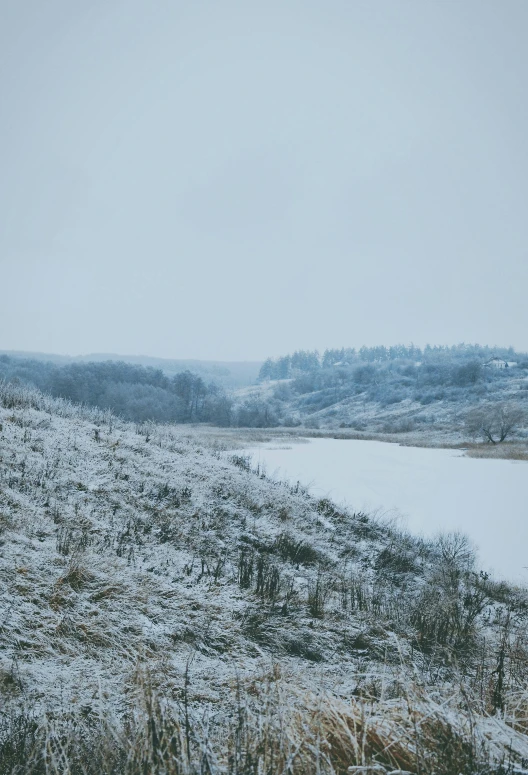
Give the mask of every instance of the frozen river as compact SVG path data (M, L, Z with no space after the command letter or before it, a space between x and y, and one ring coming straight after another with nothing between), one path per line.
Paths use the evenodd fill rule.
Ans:
M493 459L476 459L465 457L461 451L408 447L373 441L313 439L287 446L276 442L245 450L256 461L263 463L269 476L307 485L311 493L318 497L328 497L355 510L374 511L398 515L411 532L429 536L442 531L460 530L468 534L478 549L481 567L513 580L528 583L528 463Z

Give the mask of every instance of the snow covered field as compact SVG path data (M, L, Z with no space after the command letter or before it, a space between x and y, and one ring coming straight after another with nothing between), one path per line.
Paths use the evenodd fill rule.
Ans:
M345 503L354 510L380 510L385 514L398 514L411 532L431 535L441 531L459 530L468 534L478 548L481 566L513 581L528 582L528 464L524 462L490 459L472 459L455 450L416 448L374 441L314 439L290 446L278 446L276 442L249 449L254 461L264 463L268 475L309 486L311 494Z

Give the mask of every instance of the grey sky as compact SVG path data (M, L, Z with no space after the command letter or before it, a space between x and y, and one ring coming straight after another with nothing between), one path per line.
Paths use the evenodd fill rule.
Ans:
M198 0L0 0L0 347L74 354L98 351L218 359L257 359L299 348L403 342L510 344L528 350L528 77L528 0L358 0L202 2Z

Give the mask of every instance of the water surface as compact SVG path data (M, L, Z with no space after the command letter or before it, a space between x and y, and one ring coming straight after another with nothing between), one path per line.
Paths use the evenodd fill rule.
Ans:
M462 451L408 447L375 441L325 439L312 439L286 446L276 443L264 444L249 450L255 463L259 461L265 465L268 475L309 486L310 493L319 497L326 496L355 510L378 511L398 515L410 531L430 536L440 531L460 530L468 534L478 549L481 567L513 580L528 583L528 462L491 459L476 459L465 457Z

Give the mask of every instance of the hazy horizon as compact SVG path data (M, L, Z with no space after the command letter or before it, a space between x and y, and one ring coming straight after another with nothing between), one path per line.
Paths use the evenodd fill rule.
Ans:
M82 359L107 357L112 358L132 359L180 361L180 362L221 363L262 363L269 358L274 359L291 354L297 350L305 349L311 351L317 350L322 357L325 350L346 348L350 346L342 343L335 347L331 345L322 349L314 348L295 348L289 351L282 351L270 353L262 358L223 359L219 358L204 358L172 356L161 356L156 354L141 352L105 352L107 351L77 353L63 352L54 352L0 348L0 355L4 354L15 357L20 356L45 356L76 359ZM413 345L422 349L427 345L434 346L455 346L461 344L487 346L492 350L499 350L513 348L518 354L524 354L528 351L513 347L513 345L496 343L492 344L485 342L476 343L470 342L427 342L421 345L416 342L378 342L371 346L382 346ZM350 345L354 349L358 351L364 345Z
M523 1L467 0L457 3L405 0L262 3L203 3L97 0L87 5L58 0L48 2L5 0L0 28L1 164L0 278L3 291L0 309L0 348L57 354L108 353L188 360L259 361L295 350L413 342L417 345L467 342L528 349L528 218L528 107L526 103L528 4Z

